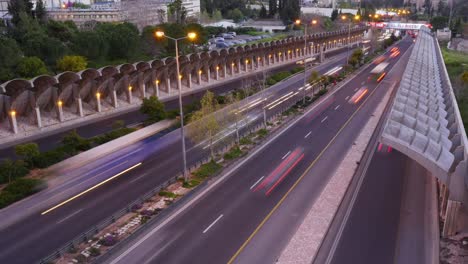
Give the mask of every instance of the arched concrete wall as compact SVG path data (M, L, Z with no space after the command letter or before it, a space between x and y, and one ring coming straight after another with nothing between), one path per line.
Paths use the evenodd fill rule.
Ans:
M59 120L63 122L63 111L68 111L79 116L84 116L83 103L90 105L94 108L96 112L100 112L102 103L115 108L119 107L119 99L131 103L134 96L142 98L152 95L159 96L163 93L170 93L177 90L176 68L175 57L152 61L103 67L99 69L87 69L80 72L66 72L53 76L43 75L29 80L17 79L6 82L0 85L0 122L6 118L33 117L37 125L41 127L41 112L55 111ZM304 37L291 37L286 39L264 43L241 46L207 52L186 55L179 57L182 81L182 89L190 89L195 84L200 85L207 84L212 81L244 74L254 70L255 68L271 66L278 63L296 59L304 55L310 55L319 52L319 47L333 48L337 47L337 43L348 43L348 30L340 30L335 32L316 33L307 36L307 42L311 45L305 49L304 44ZM351 29L350 41L355 41L359 39L366 27Z

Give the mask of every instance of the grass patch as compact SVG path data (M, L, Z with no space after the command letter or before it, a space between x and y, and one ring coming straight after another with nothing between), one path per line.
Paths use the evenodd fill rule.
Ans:
M230 151L225 154L224 154L223 158L226 160L231 160L239 157L243 155L244 154L243 150L242 152L238 146L234 146L234 147L230 149Z
M201 178L202 179L213 175L219 171L222 167L223 166L217 163L213 160L211 160L211 161L200 166L200 168L196 170L193 174L197 177Z
M196 179L192 179L188 181L184 181L182 185L185 188L192 188L198 186L201 182L201 180L194 178Z
M172 192L166 191L162 190L164 191L161 191L157 194L160 196L170 198L176 198L178 195Z
M17 179L6 186L0 193L0 209L37 192L40 191L42 184L43 186L43 181L37 179L21 178Z

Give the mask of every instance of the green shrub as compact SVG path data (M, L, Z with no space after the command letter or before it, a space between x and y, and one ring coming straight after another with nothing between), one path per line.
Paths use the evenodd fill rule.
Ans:
M205 164L201 165L199 169L196 170L193 174L198 177L203 178L205 178L213 175L219 171L222 167L223 166L217 163L213 160L211 160L211 161Z
M136 128L132 128L124 127L104 134L104 135L97 136L92 139L93 141L96 145L100 145L105 143L123 136L133 132L137 130Z
M240 145L248 145L253 143L251 139L248 137L244 137L239 140Z
M184 181L182 186L185 188L192 188L199 185L201 182L201 180L197 179L192 179L188 181Z
M0 209L5 207L17 201L35 193L39 191L42 185L43 181L36 179L31 179L21 178L17 179L6 186L0 193Z
M301 67L296 67L291 70L290 69L291 74L295 74L304 70L304 67L300 66Z
M264 128L261 129L257 131L257 136L258 134L259 138L263 138L268 134L268 130Z
M95 257L100 255L101 253L99 249L94 247L91 247L89 251L91 256Z
M268 86L271 86L277 83L277 81L275 79L271 78L267 78L266 83Z
M15 146L15 154L19 157L20 157L27 163L30 168L34 167L34 160L40 153L38 145L35 143L25 143L27 144L22 144Z
M66 150L65 152L63 147L59 148L42 153L34 159L34 163L37 168L46 168L65 159L69 156Z
M288 77L292 75L291 72L287 71L283 71L285 72L279 72L275 74L274 74L270 77L277 82L279 82Z
M327 93L328 91L325 87L324 89L320 89L318 93L316 94L319 96L321 96Z
M26 163L22 160L12 161L8 159L3 161L0 165L0 184L7 183L16 179L19 178L23 177L29 173L29 168L28 168Z
M243 155L243 153L238 146L234 146L230 151L225 154L224 155L224 159L229 160L231 160L239 157Z
M162 190L164 191L160 191L159 194L158 192L159 196L171 198L176 198L177 196L178 195L172 192L166 191Z

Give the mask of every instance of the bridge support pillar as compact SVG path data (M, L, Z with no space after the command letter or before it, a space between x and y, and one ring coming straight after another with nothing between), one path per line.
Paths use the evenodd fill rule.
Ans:
M19 133L18 132L18 128L16 116L16 112L15 111L11 111L8 116L9 116L9 124L10 122L11 131L15 134Z
M99 96L95 99L97 100L96 103L96 110L97 112L101 112L102 108L101 107L101 100Z
M188 73L187 78L187 85L189 89L192 88L192 74L190 73Z
M36 124L38 128L41 128L42 126L41 114L40 109L39 107L35 107L35 114Z
M84 115L82 103L82 99L80 98L76 98L77 108L77 112L80 117L83 117Z
M114 89L112 92L112 99L113 107L116 108L118 107L118 104L117 93ZM99 101L99 106L100 104L100 99ZM99 110L98 112L100 112Z
M57 112L58 120L61 122L65 121L64 120L63 110L63 106L60 102L60 104L58 104L56 110L57 108Z
M146 85L144 82L141 87L142 87L141 90L142 93L141 94L142 98L141 99L147 98L146 97Z
M159 80L156 80L155 84L156 94L156 95L159 99L160 95L160 91L159 93L160 89L159 84Z

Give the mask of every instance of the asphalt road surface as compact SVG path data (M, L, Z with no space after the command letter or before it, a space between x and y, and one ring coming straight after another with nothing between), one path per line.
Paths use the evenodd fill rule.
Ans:
M180 172L180 133L176 130L160 138L150 138L132 145L102 159L91 163L70 173L78 176L71 181L67 181L56 187L42 192L31 198L13 205L15 211L28 213L25 218L0 231L0 263L30 263L46 256L95 224L121 209L125 206L153 188L163 183ZM70 202L44 215L39 214L47 209L46 205L55 205L77 193L71 193L70 189L80 186L84 189L88 186L92 186L140 162L143 164L93 191ZM278 84L285 89L279 89L277 96L281 96L292 89L296 90L303 85L303 76L297 76ZM208 150L188 144L188 165L193 164L206 156ZM322 73L344 63L345 58L341 55L341 59L316 67ZM274 115L275 111L269 111L267 115Z
M389 153L386 147L381 151L376 151L367 172L351 213L330 263L335 264L347 264L351 258L354 263L371 264L375 263L388 264L399 263L403 264L408 263L420 264L429 263L425 258L430 255L430 241L426 240L430 235L430 229L427 225L427 200L431 198L426 196L430 180L430 176L425 169L403 154L394 150Z
M380 85L368 78L372 67L368 67L349 82L340 90L324 102L325 108L318 107L312 110L249 160L218 185L185 210L176 213L170 222L162 224L158 223L146 232L134 238L125 246L112 254L106 263L225 263L231 261L235 263L271 263L275 261L283 248L331 176L334 167L342 158L382 98L388 88L400 78L402 69L388 75ZM406 39L399 44L403 54L411 44L411 40ZM400 57L388 61L392 67Z

